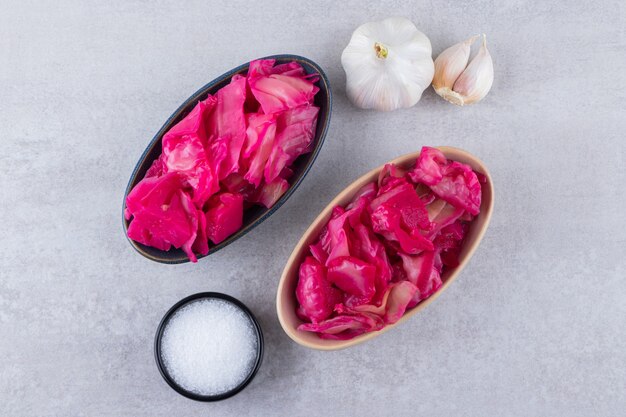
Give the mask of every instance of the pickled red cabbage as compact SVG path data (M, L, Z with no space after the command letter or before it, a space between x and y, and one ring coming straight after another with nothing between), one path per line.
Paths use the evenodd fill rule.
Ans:
M307 257L300 267L299 272L299 279L298 286L296 290L296 296L300 306L299 316L308 318L314 323L322 321L329 317L332 313L335 305L341 301L341 292L335 288L334 289L326 279L326 271L324 266L313 257Z
M333 209L330 220L314 243L310 245L308 255L301 267L296 295L299 303L297 313L303 322L297 329L317 333L321 338L346 340L367 332L376 331L399 320L404 313L432 295L444 285L441 278L443 272L458 265L458 257L471 220L480 211L481 185L485 178L473 172L469 166L453 161L448 161L439 149L424 147L414 167L407 171L390 164L383 167L377 181L362 186L345 208L338 206Z
M229 84L220 89L215 95L198 102L189 114L164 134L162 141L162 154L155 160L143 178L126 197L125 218L129 220L128 237L142 244L164 250L182 248L192 262L196 261L196 253L206 255L209 250L209 240L214 244L219 244L242 227L244 208L256 203L270 209L289 188L290 166L298 157L311 151L319 109L312 102L319 88L315 84L317 77L308 75L297 61L276 65L274 60L258 60L250 63L247 75L234 75Z
M229 236L240 228L242 224L243 212L243 196L240 194L234 194L225 192L217 195L209 202L209 207L205 214L206 220L206 236L215 244L219 244Z

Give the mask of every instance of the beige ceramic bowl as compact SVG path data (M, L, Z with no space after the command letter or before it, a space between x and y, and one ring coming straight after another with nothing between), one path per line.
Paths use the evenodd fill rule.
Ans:
M357 191L366 183L377 180L379 173L383 166L377 168L364 175L352 183L330 202L308 228L296 246L286 264L279 283L277 294L277 312L280 323L287 335L296 342L307 347L320 350L336 350L352 346L367 341L404 322L435 300L456 278L468 262L477 248L488 226L493 210L493 182L487 169L481 161L466 151L450 147L438 147L448 159L467 164L475 171L481 173L487 177L487 183L482 185L482 198L480 214L473 220L459 256L459 264L456 268L445 271L442 276L443 285L436 293L405 313L403 317L396 323L385 327L379 331L367 333L349 340L327 340L319 338L315 333L296 330L298 326L303 323L296 315L297 301L295 295L295 290L297 285L299 266L309 245L313 243L330 217L332 208L338 205L346 205ZM416 152L402 156L390 162L402 167L410 167L414 165L420 152Z

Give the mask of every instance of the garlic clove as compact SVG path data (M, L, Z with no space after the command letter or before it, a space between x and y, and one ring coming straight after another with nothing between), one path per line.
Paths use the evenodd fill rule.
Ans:
M434 60L435 72L432 84L434 88L439 95L446 91L451 91L455 82L465 69L468 63L470 52L470 48L479 35L475 35L467 40L454 45L446 49Z
M494 75L493 61L489 52L486 46L486 35L483 34L483 42L481 47L477 54L458 78L454 84L453 88L453 92L457 93L462 99L460 105L476 103L485 97L490 90L493 83Z

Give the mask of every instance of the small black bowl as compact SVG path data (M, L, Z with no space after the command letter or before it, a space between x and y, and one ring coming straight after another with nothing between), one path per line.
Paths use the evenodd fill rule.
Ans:
M197 401L210 402L222 400L233 396L243 390L252 380L256 375L261 365L264 352L264 342L261 327L252 312L240 301L226 294L214 292L203 292L188 296L178 302L171 307L164 316L158 326L155 338L154 353L157 366L161 375L171 388L180 394L186 397ZM165 327L174 313L184 306L200 299L210 299L208 298L219 299L232 303L243 311L250 319L256 330L258 341L257 355L255 363L250 373L239 385L232 389L223 393L216 395L202 395L189 391L178 385L175 381L169 374L162 360L161 353L161 341Z
M243 224L239 230L217 245L209 244L209 254L205 255L196 254L198 259L212 254L232 243L260 224L281 207L301 183L317 157L320 151L329 127L332 107L332 94L330 84L326 75L320 66L308 58L295 55L282 54L264 57L259 59L275 59L277 64L282 64L294 61L298 62L308 74L317 74L320 78L316 84L319 88L319 92L315 95L314 104L320 108L312 151L297 158L291 166L294 173L290 180L290 187L272 207L268 209L257 205L244 211ZM126 206L126 197L137 183L142 180L155 159L161 154L162 138L167 131L186 116L200 100L204 100L208 94L214 94L220 89L228 84L233 75L248 73L249 62L231 70L205 85L190 97L170 116L151 141L138 161L132 173L125 192L122 210L123 227L126 235L130 222L124 218L124 210ZM154 261L167 264L175 264L189 262L187 255L180 249L173 248L168 251L159 250L128 239L135 250L145 257Z

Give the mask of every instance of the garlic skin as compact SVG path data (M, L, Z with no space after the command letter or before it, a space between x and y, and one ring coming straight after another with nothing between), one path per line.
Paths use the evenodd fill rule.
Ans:
M433 81L433 87L438 95L450 102L461 106L478 102L486 96L490 90L493 83L494 73L492 59L486 45L486 35L482 34L483 42L477 54L468 65L470 47L479 36L474 36L447 49L440 54L435 61L435 73Z
M370 22L362 25L355 30L349 43L342 53L341 61L346 74L346 93L354 105L360 108L387 111L414 106L419 101L423 92L431 83L434 73L431 44L427 36L418 30L410 20L398 16L377 22Z

